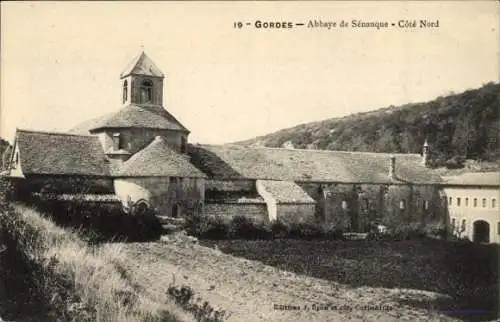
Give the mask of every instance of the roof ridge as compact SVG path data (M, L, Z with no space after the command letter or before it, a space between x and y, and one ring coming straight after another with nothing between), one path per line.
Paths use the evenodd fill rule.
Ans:
M39 130L19 129L20 128L16 129L16 132L20 132L37 133L51 135L57 135L74 136L94 138L96 136L91 135L79 134L64 132L51 131Z
M390 155L421 156L417 153L404 153L398 152L400 153L379 152L359 151L334 150L316 149L289 148L279 147L257 147L247 146L236 144L199 144L202 146L212 146L216 147L218 146L225 147L223 146L230 147L239 147L247 149L257 149L255 150L262 149L279 150L302 151L318 152L325 153L354 153L365 154L382 155L382 154L386 155Z

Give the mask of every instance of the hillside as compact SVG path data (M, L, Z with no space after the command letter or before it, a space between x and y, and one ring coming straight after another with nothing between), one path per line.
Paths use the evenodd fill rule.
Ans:
M498 130L500 123L498 110L500 106L500 85L491 82L478 89L468 90L462 93L440 97L428 102L406 104L398 107L392 106L369 112L304 124L252 139L238 142L238 144L254 146L308 148L315 149L401 153L420 153L426 137L431 147L432 166L436 167L445 165L450 168L461 168L466 159L481 161L497 161L500 155L498 147Z

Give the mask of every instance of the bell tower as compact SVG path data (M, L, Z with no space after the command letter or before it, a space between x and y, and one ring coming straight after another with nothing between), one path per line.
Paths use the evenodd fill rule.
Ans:
M125 105L137 105L163 107L163 83L164 75L149 57L142 51L129 65L121 74L120 77L122 84L122 103Z

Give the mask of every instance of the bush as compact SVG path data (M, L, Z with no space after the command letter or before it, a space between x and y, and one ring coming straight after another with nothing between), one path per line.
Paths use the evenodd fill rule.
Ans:
M194 215L187 218L184 226L187 233L198 238L219 240L222 239L229 239L229 225L222 217L214 216Z
M231 238L238 239L267 239L272 237L272 232L270 228L263 221L257 222L245 216L234 216L229 224L229 234Z
M191 287L182 285L183 286L170 285L166 293L175 300L177 304L178 304L191 313L195 316L198 321L211 322L217 322L226 320L229 316L225 310L215 310L206 300L201 304L201 300L198 296L195 300L194 296L194 292Z
M44 216L53 220L57 224L63 227L69 227L77 229L81 232L83 238L92 243L113 240L139 241L154 240L158 239L161 235L162 231L162 227L156 216L152 211L148 211L139 215L128 214L124 212L121 203L104 203L75 200L70 201L37 199L33 202L33 206Z

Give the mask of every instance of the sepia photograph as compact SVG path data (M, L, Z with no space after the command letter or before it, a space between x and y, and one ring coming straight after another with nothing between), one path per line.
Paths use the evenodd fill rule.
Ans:
M221 321L498 321L500 317L500 116L500 1L5 1L0 2L0 322L57 321Z

